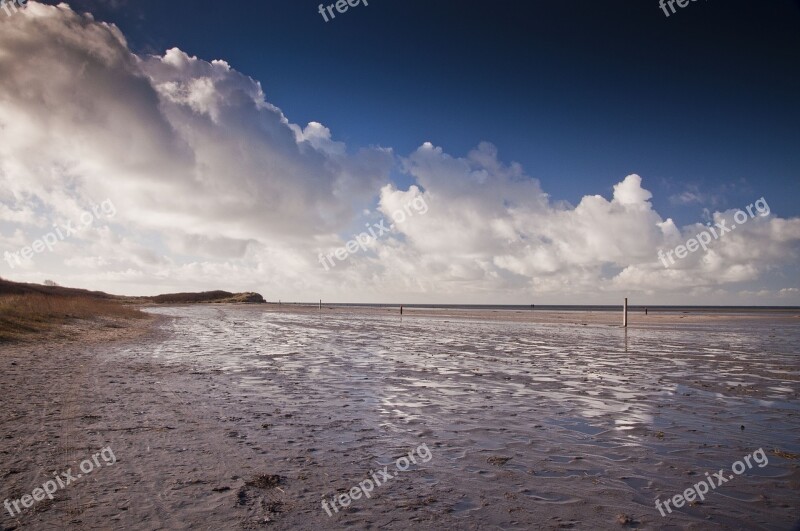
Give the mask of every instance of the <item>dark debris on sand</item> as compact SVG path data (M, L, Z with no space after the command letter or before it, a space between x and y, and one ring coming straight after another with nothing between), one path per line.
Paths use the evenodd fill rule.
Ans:
M262 489L269 489L274 488L283 483L286 479L286 477L278 475L259 475L247 481L244 485Z

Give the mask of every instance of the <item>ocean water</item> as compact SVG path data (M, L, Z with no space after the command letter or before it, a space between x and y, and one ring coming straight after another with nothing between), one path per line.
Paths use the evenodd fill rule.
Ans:
M406 308L428 309L483 310L531 311L586 312L622 312L622 304L618 305L547 305L539 304L517 305L476 305L454 304L402 304ZM639 305L629 304L629 312L643 312L646 308L653 312L659 313L712 313L717 314L744 313L754 315L777 314L788 313L795 314L800 313L800 307L792 306L715 306ZM352 308L398 308L401 303L385 304L339 303L322 302L325 307ZM318 306L313 303L289 303L285 302L282 304L309 307Z

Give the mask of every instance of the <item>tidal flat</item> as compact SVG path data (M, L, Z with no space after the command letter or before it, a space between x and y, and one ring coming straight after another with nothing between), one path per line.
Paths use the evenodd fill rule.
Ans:
M508 529L517 528L746 528L791 529L798 519L800 431L800 319L791 313L634 315L627 330L620 327L617 312L542 312L406 309L402 317L392 309L267 305L201 305L149 308L153 319L114 341L41 342L3 347L2 470L6 491L19 497L102 447L113 448L117 463L65 488L14 518L5 513L0 521L7 528L73 523L87 527L237 529L267 526L279 529L388 528ZM699 500L661 516L653 501L668 499L723 468L731 476L731 464L762 448L769 463L749 468ZM329 516L321 502L338 498L385 466L393 478ZM432 456L398 472L396 461L424 443Z

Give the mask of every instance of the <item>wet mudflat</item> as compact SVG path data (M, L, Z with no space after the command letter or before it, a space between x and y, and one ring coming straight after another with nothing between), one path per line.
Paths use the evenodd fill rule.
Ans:
M800 431L800 363L797 345L800 329L796 318L704 318L688 322L675 316L625 330L593 316L536 316L407 312L405 316L373 309L278 309L273 306L208 306L151 309L161 317L155 333L136 341L66 349L81 360L82 369L61 387L69 403L41 418L39 432L7 420L15 438L73 449L45 452L13 476L17 490L30 492L48 470L59 470L108 444L114 449L117 464L63 490L45 507L35 507L15 521L24 524L44 524L68 517L89 528L113 524L134 528L379 528L661 528L751 528L790 529L798 519ZM661 516L653 503L680 493L721 468L729 476L732 464L762 447L769 461L763 468L756 464L696 502ZM329 517L321 502L340 497L386 466L392 477ZM430 448L430 459L397 471L396 460L423 444ZM47 365L15 350L18 361L57 379L65 363Z

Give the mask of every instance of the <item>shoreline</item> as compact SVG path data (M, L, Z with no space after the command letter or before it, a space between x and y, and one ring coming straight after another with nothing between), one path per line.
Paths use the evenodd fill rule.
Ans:
M389 309L403 307L407 309L434 310L512 311L533 312L547 311L566 312L621 312L624 305L536 305L532 307L528 305L476 304L421 304L377 303L350 303L328 302L323 301L323 307L339 308ZM792 312L800 314L800 307L796 306L722 306L656 305L628 304L629 312L643 312L647 309L654 313L718 313L722 314L747 312L762 313L777 313ZM266 305L308 307L318 308L319 303L309 302L282 302L266 301Z
M560 311L544 310L496 309L485 310L465 308L425 308L404 306L403 318L422 318L505 322L539 324L562 324L580 326L596 325L622 328L622 311L564 310ZM769 321L800 324L800 312L790 311L775 312L769 311L754 313L745 312L717 313L711 311L694 313L678 312L649 312L646 316L643 311L628 311L628 329L672 326L677 325L690 326L730 322L737 322L741 323ZM400 318L400 307L324 305L321 310L315 305L266 303L257 307L258 310L271 313L284 313L332 315L395 316Z

